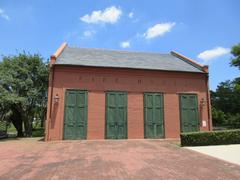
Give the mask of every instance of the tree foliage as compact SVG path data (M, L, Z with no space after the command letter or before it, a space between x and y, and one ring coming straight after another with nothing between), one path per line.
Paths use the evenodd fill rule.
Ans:
M235 80L233 81L228 80L224 82L221 82L217 87L216 92L212 92L212 103L215 108L220 110L224 112L233 113L240 112L240 90L238 89L238 85Z
M234 57L233 57L231 61L231 65L234 66L238 67L240 70L240 43L236 45L232 47L232 48L231 52Z
M226 81L219 84L215 92L211 92L212 112L213 121L214 125L223 125L235 127L235 128L239 128L240 126L238 125L240 120L240 116L238 114L240 111L240 96L239 81L235 79L234 81Z
M224 82L221 82L217 87L216 91L211 91L212 114L212 116L214 125L222 125L229 126L235 128L240 128L240 77L238 77L233 80L232 81L228 80ZM231 65L234 66L238 67L240 70L240 44L233 46L231 53L232 53L234 57L231 61Z
M226 114L222 111L218 109L216 109L213 105L212 110L212 117L214 125L216 126L225 124L226 120Z
M1 113L0 118L11 121L14 125L18 132L18 136L23 136L23 129L22 124L24 124L25 134L27 136L31 136L32 126L32 120L38 109L42 109L41 116L43 117L45 113L47 98L48 74L48 65L42 61L44 60L40 55L36 54L33 55L24 53L20 53L19 55L13 56L4 56L2 62L0 62L0 105Z

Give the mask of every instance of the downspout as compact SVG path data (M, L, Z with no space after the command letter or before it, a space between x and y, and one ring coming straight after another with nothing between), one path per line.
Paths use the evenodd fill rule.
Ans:
M209 83L209 76L207 75L206 79L207 83L206 81L207 85L207 94L208 108L208 117L209 117L208 121L209 131L213 130L212 129L212 122L211 107L211 100L210 96Z
M211 131L212 129L212 123L211 108L211 101L210 97L209 82L209 71L208 66L203 66L203 70L207 73L206 76L206 82L207 92L206 90L207 98L207 102L208 118L208 130Z
M54 61L55 57L51 56L50 66L49 69L50 67L49 80L49 88L51 88L47 91L49 92L48 97L48 105L47 120L46 125L47 125L46 129L47 131L45 135L45 141L51 140L50 139L49 132L51 119L52 109L52 101L53 89L54 73L54 69L55 69L53 65L55 60Z

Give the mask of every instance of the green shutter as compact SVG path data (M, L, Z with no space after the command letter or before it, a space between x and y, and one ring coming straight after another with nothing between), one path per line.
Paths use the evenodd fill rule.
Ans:
M193 94L181 94L180 97L180 106L181 124L181 131L184 132L192 132L199 131L199 117L198 106L197 95Z
M123 139L127 138L127 93L123 92L107 92L106 95L106 138L109 139Z
M164 136L164 113L163 98L163 94L161 93L144 93L144 117L145 121L144 125L145 131L145 138L163 138Z
M87 93L86 91L74 90L68 90L66 91L65 104L65 109L64 128L64 139L86 139L87 131Z

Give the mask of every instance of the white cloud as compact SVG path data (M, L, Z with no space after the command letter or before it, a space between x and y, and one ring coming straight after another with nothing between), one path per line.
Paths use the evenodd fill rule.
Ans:
M94 33L95 35L95 31L91 30L87 30L83 32L84 37L91 37Z
M159 36L163 36L163 35L171 30L175 24L174 22L170 22L166 23L160 23L153 26L149 28L148 29L143 35L146 39L151 39Z
M130 46L130 42L128 41L124 41L120 43L120 46L123 48L129 48Z
M87 14L83 16L80 18L83 22L90 23L95 23L93 24L102 23L109 23L113 24L117 22L119 20L122 13L121 9L114 6L106 8L102 11L103 10L94 11L89 15Z
M229 53L230 51L230 49L228 48L219 47L215 47L215 48L208 50L206 50L200 53L200 55L199 53L197 57L200 59L202 59L205 63L208 62L208 61L218 57Z
M134 14L133 12L130 12L128 15L129 18L133 18Z
M10 17L5 13L3 9L0 8L0 17L1 17L6 20L10 20Z

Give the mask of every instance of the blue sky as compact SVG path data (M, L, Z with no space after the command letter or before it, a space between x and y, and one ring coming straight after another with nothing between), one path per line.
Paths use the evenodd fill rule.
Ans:
M12 55L24 50L31 53L39 53L46 59L65 41L71 46L116 49L136 51L148 51L152 52L169 53L172 49L203 64L208 64L210 67L210 88L215 89L219 82L239 76L240 72L237 68L229 66L231 55L228 50L235 44L240 43L240 15L239 10L240 4L240 0L203 0L199 1L185 0L170 0L166 1L154 0L89 0L53 1L55 0L25 0L21 1L13 0L0 0L0 55Z

